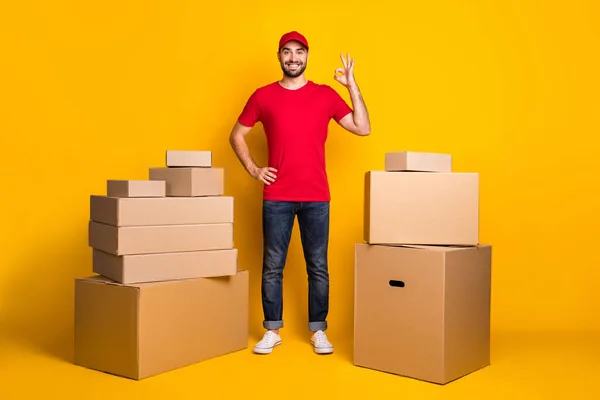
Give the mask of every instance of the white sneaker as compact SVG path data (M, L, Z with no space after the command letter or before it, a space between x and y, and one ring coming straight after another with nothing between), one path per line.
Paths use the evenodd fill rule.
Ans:
M272 352L273 348L281 344L281 340L280 336L276 333L272 331L267 331L264 335L261 341L258 342L254 347L254 352L260 354L268 354Z
M313 344L315 352L318 354L328 354L333 353L334 349L332 344L328 340L326 334L322 330L318 330L320 331L315 332L311 338L311 344Z

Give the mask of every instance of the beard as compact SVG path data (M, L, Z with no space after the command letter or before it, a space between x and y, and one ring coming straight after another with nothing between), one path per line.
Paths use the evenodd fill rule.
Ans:
M294 62L296 63L286 63L289 65L283 64L285 63L280 63L282 71L287 77L294 78L300 76L305 71L306 67L306 65L299 62ZM291 70L287 69L290 64L294 64L298 66L295 70Z

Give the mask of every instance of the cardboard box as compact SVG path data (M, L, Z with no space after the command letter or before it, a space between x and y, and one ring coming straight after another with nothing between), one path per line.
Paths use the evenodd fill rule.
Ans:
M115 255L122 255L179 252L187 251L220 250L233 248L233 223L210 224L170 225L138 226L119 227L90 221L88 243L90 247Z
M167 253L131 255L116 256L97 249L93 249L92 264L93 271L114 281L126 284L206 277L227 276L236 275L238 267L238 249L218 250L194 251Z
M354 365L436 383L444 384L482 368L490 364L490 302L491 280L491 245L484 245L477 247L391 246L356 244L355 253Z
M142 180L107 180L106 190L108 197L128 198L149 197L166 197L166 182L162 181Z
M161 225L218 223L234 223L234 198L230 196L200 197L174 197L152 198L117 198L104 196L92 195L90 199L90 220L116 226L138 226Z
M452 158L450 154L435 153L405 151L391 152L385 154L385 171L404 171L427 172L440 172L445 173L452 172Z
M194 196L220 196L224 194L224 168L181 168L159 167L157 168L150 168L149 173L149 179L166 181L166 192L167 196L193 197Z
M249 276L248 271L240 271L235 276L167 281L151 283L122 285L100 276L77 279L75 283L74 346L74 363L79 366L137 380L163 373L247 348L248 344Z
M203 167L208 168L212 167L212 151L197 151L175 150L167 150L166 155L166 167Z
M385 171L370 171L365 174L364 222L364 240L371 244L416 244L439 245L477 245L479 240L479 173L389 172Z

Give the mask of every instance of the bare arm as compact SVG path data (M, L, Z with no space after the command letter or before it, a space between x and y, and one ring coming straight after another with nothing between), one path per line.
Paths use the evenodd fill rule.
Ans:
M238 159L247 172L254 178L259 180L266 184L269 184L274 181L276 177L273 172L277 171L273 168L263 167L265 168L259 168L251 156L247 145L245 141L245 136L253 129L244 125L237 120L230 134L229 141Z
M348 87L351 98L352 104L354 111L341 119L339 123L345 129L359 136L366 136L370 134L370 120L366 106L357 84Z
M247 172L253 177L258 167L250 155L248 147L245 141L245 136L250 132L251 128L244 125L237 121L236 122L229 137L229 141L238 159Z
M354 111L341 119L339 123L345 129L359 136L366 136L370 134L370 118L363 98L359 88L354 78L354 60L348 54L348 61L341 56L344 68L337 68L334 78L348 89L351 99ZM341 72L341 76L336 75Z

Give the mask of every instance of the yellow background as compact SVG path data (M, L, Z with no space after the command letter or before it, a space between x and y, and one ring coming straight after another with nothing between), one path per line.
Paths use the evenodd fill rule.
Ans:
M307 36L311 46L307 78L332 85L349 102L348 92L332 78L343 51L356 58L355 73L371 116L373 134L365 139L353 136L332 123L326 152L332 195L330 266L331 281L330 338L350 358L349 336L352 328L354 244L362 241L363 175L368 170L383 169L385 152L406 150L451 153L454 170L481 172L481 241L493 244L492 328L494 332L599 331L600 323L598 227L600 222L598 143L600 94L600 7L598 1L390 1L216 2L209 6L197 1L99 1L5 2L0 7L0 107L2 212L0 287L0 326L6 341L70 357L72 334L73 278L91 274L91 249L86 245L90 194L104 194L107 179L146 179L148 167L163 165L166 149L212 149L215 166L226 168L226 194L235 196L235 246L240 250L240 267L251 271L251 343L261 334L260 281L260 185L245 173L228 144L228 135L249 94L257 87L281 77L275 53L280 34L296 28ZM306 341L307 295L306 274L296 225L284 276L286 336ZM248 139L252 155L263 166L267 159L262 127L257 126Z

